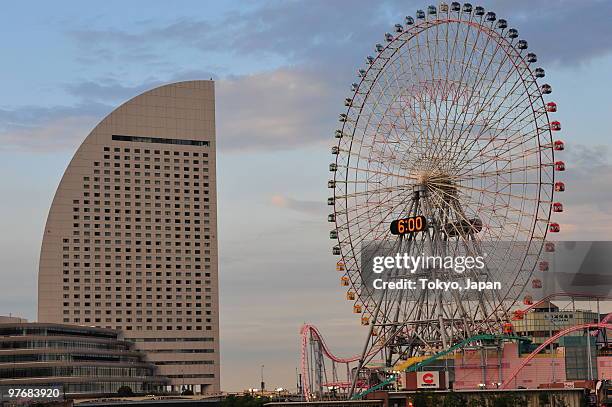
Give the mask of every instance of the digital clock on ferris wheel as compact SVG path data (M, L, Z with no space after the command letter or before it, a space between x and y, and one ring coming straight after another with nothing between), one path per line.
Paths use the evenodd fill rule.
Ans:
M396 235L404 235L408 234L421 232L427 229L427 222L425 216L419 215L417 216L409 217L397 220L391 222L390 226L390 230L391 234Z

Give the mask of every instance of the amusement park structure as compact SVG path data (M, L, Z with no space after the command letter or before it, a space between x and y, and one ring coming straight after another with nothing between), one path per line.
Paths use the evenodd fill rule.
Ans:
M332 192L327 202L333 210L328 217L341 285L347 288L346 298L368 332L361 354L346 359L333 354L314 325L304 325L301 332L302 389L306 400L330 394L356 398L372 389L396 386L401 373L435 367L447 373L454 369L454 381L458 384L456 355L474 351L485 354L487 347L495 347L499 356L510 346L523 355L510 375L498 363L499 386L512 386L512 379L539 353L564 335L583 331L594 337L610 328L609 317L556 331L542 346L528 347L529 337L515 335L513 323L550 298L534 300L542 285L543 273L554 272L543 256L555 253L555 244L549 236L559 233L562 227L552 217L565 209L555 197L567 188L558 178L567 165L556 157L566 148L564 142L552 136L561 130L561 123L552 117L557 111L557 103L547 100L553 88L542 80L546 74L528 44L508 22L482 7L454 2L427 7L394 26L366 59L344 103L347 110L339 115L340 127L335 131L328 187ZM503 283L503 290L444 290L375 288L370 281L372 258L401 252L413 256L455 258L470 256L486 258L485 267L457 272L435 264L420 267L405 275L396 265L389 270L389 277L456 282ZM582 298L580 293L557 293L557 297ZM519 311L520 303L528 307Z

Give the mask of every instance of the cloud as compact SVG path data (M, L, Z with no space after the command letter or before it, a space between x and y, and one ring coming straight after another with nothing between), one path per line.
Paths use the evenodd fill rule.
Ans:
M66 35L74 40L80 52L81 62L88 63L96 61L115 62L136 62L141 63L161 62L167 54L163 52L157 52L161 49L171 49L176 46L210 50L222 38L216 38L221 34L219 26L206 21L189 18L181 18L160 25L158 21L140 21L130 25L131 31L121 28L96 28L88 27L72 28L65 31Z
M81 102L76 107L25 107L16 112L25 117L27 108L34 119L17 120L11 126L0 110L0 139L8 140L12 148L28 149L39 144L27 137L67 140L49 147L56 149L65 148L84 138L96 121L113 106L160 84L186 79L217 78L217 117L219 148L226 151L249 150L279 150L327 141L335 125L335 118L347 93L354 71L394 22L424 4L416 1L358 2L342 0L331 5L325 1L311 1L306 8L302 2L269 1L260 6L226 14L220 20L210 21L189 16L167 21L136 21L130 29L109 27L84 27L67 29L67 33L78 45L81 57L111 62L129 54L140 67L163 63L167 67L154 69L149 77L137 83L127 83L114 75L64 84L61 88ZM558 1L553 13L550 2L520 0L516 2L493 1L487 5L518 28L542 61L572 66L612 51L612 28L605 17L612 14L612 3L593 0L578 2ZM245 54L259 59L264 55L275 55L281 59L280 66L248 75L220 75L204 70L181 70L181 59L176 59L166 50L195 49L204 57L222 53L238 64ZM589 15L589 24L574 24L580 15ZM71 124L65 132L60 127L61 123ZM82 108L98 104L92 112ZM129 62L123 68L129 70Z
M310 1L306 8L302 2L277 0L264 3L260 6L227 13L216 20L209 20L192 16L168 20L160 19L134 22L129 28L108 26L104 27L82 26L65 30L66 35L73 40L84 57L103 58L107 61L117 61L123 58L145 62L160 61L165 53L153 51L171 51L176 48L196 50L208 54L218 52L235 55L257 55L268 54L282 57L285 61L302 62L333 48L327 55L335 55L341 47L351 52L351 43L368 37L385 16L384 10L392 4L401 4L399 0L379 4L374 2L338 0L331 7L328 2L320 0Z
M307 3L275 0L266 2L262 5L228 13L218 20L213 21L192 17L183 17L168 21L142 21L134 23L130 29L111 27L100 28L84 27L68 30L67 34L75 40L84 54L92 54L112 60L123 58L142 62L162 59L160 49L170 50L176 47L194 49L203 53L219 52L234 55L275 55L290 64L323 64L330 60L359 60L364 57L363 44L372 44L381 40L385 30L390 30L393 23L402 21L404 15L414 15L415 9L426 7L422 1L389 0L384 2L337 0L332 4L324 0L312 0ZM496 0L485 3L486 9L496 11L499 18L506 18L510 25L518 28L522 37L530 41L531 48L547 62L568 65L578 65L592 58L612 52L612 27L609 23L609 17L612 13L612 2L599 0L570 1L566 0L548 1L519 0L512 2Z
M517 0L510 2L503 0L494 0L488 8L497 12L498 18L506 18L511 26L518 28L520 36L530 43L529 49L538 54L540 61L546 64L555 64L561 67L575 66L583 64L594 58L600 57L612 53L612 25L610 25L610 15L612 15L612 2L601 0L585 0L579 1L563 0L549 1Z
M583 225L581 230L595 230L605 226L609 232L607 237L612 240L612 232L611 223L599 223L603 216L609 219L612 214L612 208L610 204L612 200L612 166L609 160L609 148L605 146L586 146L572 143L567 145L567 149L563 158L567 166L567 171L557 177L566 183L566 191L557 195L559 200L566 203L567 208L590 208L589 212L600 212L600 216L587 215L583 210L571 212L570 222ZM564 215L559 219L564 222ZM593 223L588 226L584 223Z
M326 206L322 203L317 201L299 200L294 199L280 195L273 195L270 200L273 206L280 208L284 208L307 214L316 216L318 218L323 219L324 215L326 212Z
M66 151L73 150L84 138L101 118L112 109L108 106L100 103L84 103L73 106L60 106L47 108L35 106L26 106L10 110L0 110L0 151L20 151L43 152Z
M218 141L221 150L275 150L312 144L328 140L335 123L335 114L331 113L337 110L343 94L311 71L296 69L281 69L271 72L224 79L217 82L217 109Z
M70 94L80 99L98 102L121 102L129 99L132 97L161 84L158 79L150 79L133 86L125 85L113 78L105 78L98 80L89 80L71 83L64 85L64 89Z
M109 103L116 106L144 92L165 84L187 80L216 78L216 75L209 71L203 70L180 70L174 72L166 81L160 77L152 76L144 79L134 84L126 84L113 77L102 77L95 80L91 80L78 81L62 85L63 90L85 103Z
M330 139L336 116L331 113L338 109L344 93L309 70L284 68L269 72L224 78L216 82L217 135L220 150L226 151L263 150L278 150L320 143ZM214 75L205 71L186 71L175 74L168 82L154 77L134 85L125 85L114 79L105 78L95 81L84 81L64 85L64 90L82 101L75 106L38 107L27 106L12 110L0 110L0 139L5 149L14 150L35 151L71 149L77 143L85 138L92 128L117 106L142 92L164 84L189 79L208 79Z

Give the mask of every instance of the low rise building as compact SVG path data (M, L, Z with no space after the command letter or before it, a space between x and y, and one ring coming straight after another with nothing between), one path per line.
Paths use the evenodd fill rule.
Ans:
M119 331L108 329L70 325L46 323L29 323L19 319L0 318L0 387L11 386L61 386L63 394L69 396L83 396L116 394L120 388L127 387L136 394L144 394L161 391L168 383L168 379L158 375L156 366L146 360L143 352L135 349L131 342L122 340Z

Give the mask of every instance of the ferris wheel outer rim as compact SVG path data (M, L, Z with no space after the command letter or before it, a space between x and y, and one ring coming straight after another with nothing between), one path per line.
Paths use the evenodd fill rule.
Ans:
M359 94L362 87L368 78L370 71L382 54L394 43L398 41L409 32L421 29L418 33L412 33L412 37L416 36L436 25L452 22L460 24L467 22L461 19L448 19L444 21L439 21L438 16L436 16L435 24L431 24L430 20L426 20L422 23L416 24L409 29L411 30L404 31L395 36L374 59L367 67L366 72L361 78L353 93L353 97L345 112L348 118L354 106L355 96ZM344 275L348 277L350 282L351 288L355 289L355 304L363 303L365 310L364 315L368 313L368 308L366 302L362 300L359 287L356 285L346 265L346 252L343 247L339 232L337 204L338 200L337 191L338 186L337 175L337 169L334 173L334 212L335 216L334 223L336 232L338 236L336 240L341 251L341 260L345 266L345 271ZM542 205L541 199L542 189L542 170L540 169L539 174L538 203L534 211L535 213L533 224L531 228L532 238L536 228L539 223L544 223L543 234L539 239L541 242L538 251L538 257L540 255L548 233L548 227L552 214L552 203L545 206L547 207L545 219L538 219L537 215ZM521 56L520 60L525 66L533 82L537 85L537 80L532 71L529 64L521 54L510 41L500 35L499 38L505 41L507 45L513 49L518 56ZM392 55L389 56L372 81L374 83L394 54L401 50L402 44L393 50ZM550 129L544 129L550 141L550 159L554 163L553 135ZM553 168L550 174L550 200L554 202L554 188L555 172ZM538 160L541 166L542 137L538 128L537 138L539 151L538 156ZM490 36L490 32L498 33L494 29L485 27L481 24L472 23L472 26L479 29L486 28L488 32L484 31ZM342 134L338 141L338 147L341 147L342 139L345 135L345 130L348 122L344 122L340 130ZM544 96L539 86L536 87L538 93L536 98L545 106ZM365 102L370 94L373 86L368 86L363 98ZM550 119L545 108L542 112L548 124ZM339 153L334 161L338 167ZM529 102L532 107L532 113L535 114L532 101ZM346 216L348 225L350 221L348 218L348 210ZM354 127L351 139L357 129ZM521 75L521 83L526 81ZM358 108L363 110L364 104ZM407 41L408 40L404 40L404 45Z

